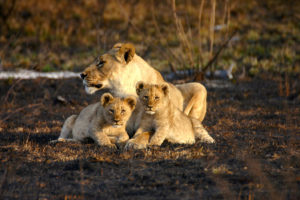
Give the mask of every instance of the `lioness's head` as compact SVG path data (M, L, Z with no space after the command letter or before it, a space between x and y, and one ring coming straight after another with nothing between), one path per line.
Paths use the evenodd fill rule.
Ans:
M83 71L80 75L83 81L83 85L85 86L85 89L88 94L92 94L101 89L110 87L110 81L118 77L114 77L114 73L116 75L122 71L126 66L133 58L135 54L135 49L133 45L129 43L121 44L123 43L119 43L114 45L112 49L106 53L100 56L96 59L94 63L93 63Z
M126 123L131 115L131 114L135 107L136 103L136 98L134 97L128 97L124 98L114 97L109 93L104 93L101 97L101 104L104 109L104 117L106 121L114 127L120 127L126 124Z
M153 115L158 110L163 109L163 108L168 101L165 100L168 100L169 88L167 84L158 85L152 84L146 84L142 82L138 82L136 86L136 91L138 96L144 107L146 113L149 114Z

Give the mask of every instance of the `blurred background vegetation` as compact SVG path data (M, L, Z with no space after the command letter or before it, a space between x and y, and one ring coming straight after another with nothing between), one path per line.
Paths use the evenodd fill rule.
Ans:
M32 69L40 71L49 71L64 70L81 71L99 55L111 48L114 43L126 41L135 44L138 54L156 68L162 71L185 69L190 68L202 70L208 66L210 70L221 69L226 69L234 63L234 73L239 74L243 73L249 76L255 76L263 72L293 75L300 73L300 42L300 1L284 0L169 0L164 1L158 0L0 0L0 64L1 70L14 70L19 68Z

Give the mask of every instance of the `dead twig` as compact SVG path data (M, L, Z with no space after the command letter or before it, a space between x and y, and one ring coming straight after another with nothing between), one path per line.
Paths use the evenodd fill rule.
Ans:
M201 66L203 64L203 60L202 53L203 52L202 48L202 44L201 29L202 23L203 9L205 4L205 0L202 0L199 8L198 23L198 38L199 44L198 42L199 50L199 56L198 60L199 58L198 66Z
M166 48L162 50L163 49L159 49L162 54L166 57L168 58L169 64L171 71L172 71L176 74L177 71L175 66L172 63L173 60L175 60L179 63L184 64L180 62L183 60L178 59L176 55L174 53L169 47L168 41L166 39L162 34L159 27L155 14L155 8L153 0L151 2L151 3L152 18L153 24L159 37L159 42L161 42L162 44L163 40L166 44Z
M215 17L216 1L214 0L212 0L211 5L211 9L210 24L209 35L210 33L210 48L209 52L210 58L211 58L213 54L214 38L214 31L215 21Z
M16 0L12 0L11 3L10 7L8 8L0 7L1 8L0 11L3 11L1 12L0 13L0 17L3 23L7 29L8 30L10 30L10 27L8 22L7 21L8 19L11 15L14 9L16 4ZM8 11L5 14L4 10Z
M2 177L0 184L0 199L2 199L3 195L3 190L4 192L3 187L4 187L7 180L8 174L8 166L7 166Z
M40 106L44 105L41 103L37 103L39 104L32 104L24 106L14 110L14 112L12 112L9 114L4 118L0 120L0 124L2 124L2 123L10 118L15 114L25 109L29 108L38 107L36 106Z
M191 44L188 38L186 32L185 34L184 28L181 21L177 15L176 0L172 0L172 9L173 17L175 21L176 29L176 33L180 41L181 49L183 49L186 51L186 55L188 59L191 66L194 66L194 64L192 52L193 52L192 49Z
M10 94L13 90L16 85L24 79L17 79L19 80L15 81L15 83L11 86L7 92L5 97L3 101L3 102L7 102L7 100Z
M201 71L197 72L194 78L194 81L199 81L204 79L204 74L212 65L217 59L220 54L222 51L222 50L226 48L228 44L237 32L237 30L235 30L231 35L221 46L216 53L210 60L202 69Z

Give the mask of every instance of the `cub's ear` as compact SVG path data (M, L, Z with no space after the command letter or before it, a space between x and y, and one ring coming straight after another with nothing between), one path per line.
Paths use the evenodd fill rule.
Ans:
M162 83L161 88L165 96L167 96L169 93L169 88L167 84L163 84Z
M133 58L135 54L135 48L133 44L129 43L125 43L124 45L123 43L119 50L118 55L121 59L122 60L123 60L128 64Z
M109 93L105 93L101 96L101 100L100 101L102 106L104 107L109 104L109 103L113 101L114 97Z
M136 91L137 95L139 95L141 91L144 87L145 84L141 81L139 81L136 85Z
M125 102L129 105L132 110L135 108L136 104L136 98L131 96L129 98L128 96L125 100Z

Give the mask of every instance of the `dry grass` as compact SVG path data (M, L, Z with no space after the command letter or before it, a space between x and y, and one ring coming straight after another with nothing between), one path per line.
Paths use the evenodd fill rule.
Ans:
M210 70L219 69L226 69L234 62L237 67L233 71L241 72L244 68L248 75L254 76L263 71L276 72L292 74L300 71L298 53L299 28L296 23L299 18L297 14L298 3L292 4L279 0L275 2L270 0L262 2L258 1L213 0L161 1L154 0L150 1L131 0L127 1L120 0L104 1L93 0L89 1L58 1L46 0L42 2L37 0L30 0L26 1L0 1L1 12L0 17L5 26L1 26L0 41L0 52L1 64L4 69L26 68L44 71L63 70L74 70L79 71L93 61L95 57L111 47L115 42L126 41L134 43L137 47L137 52L147 60L151 60L152 65L161 70L169 70L170 66L173 71L189 68L203 69L216 54L234 30L239 30L210 66Z
M70 115L76 113L85 106L98 100L98 96L87 96L83 90L81 81L76 79L56 80L39 79L35 80L0 80L0 187L0 199L136 199L140 198L173 199L299 199L299 171L300 155L298 131L300 110L299 101L299 32L299 3L287 1L255 1L215 0L157 1L122 0L102 1L97 0L85 1L32 0L22 1L0 1L0 53L0 69L11 70L19 67L44 71L61 70L81 70L97 56L110 48L115 42L128 41L135 44L138 53L155 67L164 71L170 68L174 71L187 68L202 69L208 67L212 69L226 68L232 63L236 64L235 75L239 75L243 70L247 73L241 80L237 79L230 87L222 89L208 87L208 111L204 125L217 141L217 145L204 145L198 142L194 145L175 145L164 143L162 147L137 151L123 151L122 145L115 151L98 146L91 142L49 144L50 140L55 139L59 134L63 121ZM62 95L67 101L63 104L56 99ZM231 35L233 30L237 30L236 34Z
M165 142L162 147L137 151L123 151L123 145L116 150L111 150L97 145L90 141L83 143L67 143L49 144L50 140L54 139L58 136L63 122L66 117L77 112L86 105L97 100L97 96L92 97L85 95L80 81L76 79L64 80L24 80L18 84L1 81L0 88L4 93L0 98L4 99L10 87L14 85L6 102L10 104L9 109L5 109L6 105L2 104L0 110L0 117L11 116L2 122L0 133L0 194L4 199L11 198L25 199L32 198L76 198L80 199L111 198L125 199L134 198L153 198L176 199L186 198L221 199L265 199L270 197L274 199L296 199L299 195L299 166L300 152L297 133L299 121L299 100L290 101L281 98L276 88L278 81L266 78L240 82L236 85L225 89L217 89L208 87L208 114L203 124L217 141L216 145L205 145L198 142L194 145L173 145ZM54 101L58 95L63 95L69 103L65 104ZM42 106L25 108L28 102L41 103ZM16 108L24 108L17 114L12 114Z

